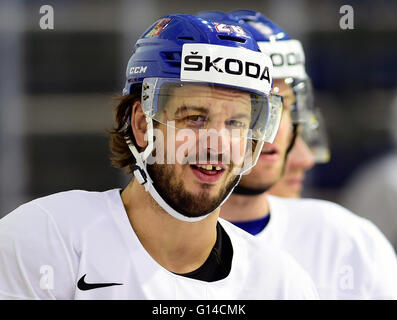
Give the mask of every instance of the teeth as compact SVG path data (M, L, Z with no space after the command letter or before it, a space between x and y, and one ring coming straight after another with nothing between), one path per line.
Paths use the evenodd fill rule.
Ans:
M214 167L213 165L209 164L205 165L197 165L197 167L202 168L206 170L213 170L215 167L215 170L220 171L222 168L220 166L216 166Z
M197 165L197 167L202 168L206 170L212 170L212 165Z

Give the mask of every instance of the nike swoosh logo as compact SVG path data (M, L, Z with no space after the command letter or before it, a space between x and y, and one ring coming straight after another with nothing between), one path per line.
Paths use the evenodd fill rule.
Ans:
M106 287L118 285L123 285L120 283L86 283L85 280L86 274L79 279L77 286L80 290L87 291L85 290L90 290L98 288Z

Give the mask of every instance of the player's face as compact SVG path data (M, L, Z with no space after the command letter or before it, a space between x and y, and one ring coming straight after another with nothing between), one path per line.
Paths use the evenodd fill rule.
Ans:
M285 155L292 138L292 124L290 112L290 108L295 102L295 96L291 87L281 79L274 80L273 89L277 87L280 90L276 93L284 97L284 108L280 126L273 144L265 143L264 147L256 165L247 176L244 174L239 185L247 188L258 189L267 189L279 179L283 171L285 163Z
M166 125L160 124L158 128L163 131L166 143L164 147L165 159L176 159L175 163L155 164L148 166L149 173L155 183L155 186L173 208L189 217L195 217L203 215L218 207L228 193L238 177L233 170L242 166L247 140L244 134L229 136L230 129L243 130L249 128L251 113L251 99L249 94L239 91L195 85L190 85L185 87L175 89L178 94L173 95L168 99L162 121L164 123L170 120L175 121L175 136L170 135ZM182 152L186 162L178 161ZM217 143L211 145L211 140L215 139ZM175 158L167 155L175 152Z
M312 168L315 163L313 155L309 148L301 137L302 136L297 136L295 143L288 156L284 175L282 177L268 192L272 194L281 197L298 198L301 196L302 189L306 171Z

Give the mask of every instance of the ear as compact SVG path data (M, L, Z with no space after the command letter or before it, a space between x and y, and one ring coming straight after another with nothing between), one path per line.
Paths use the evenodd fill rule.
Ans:
M132 107L131 122L131 126L133 134L135 138L135 140L138 146L138 151L140 148L144 149L147 145L148 143L146 139L145 141L145 134L147 130L147 126L146 117L142 109L140 101L136 101L133 105Z

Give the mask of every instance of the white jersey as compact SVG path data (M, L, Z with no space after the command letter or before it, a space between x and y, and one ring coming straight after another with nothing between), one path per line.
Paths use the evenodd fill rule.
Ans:
M290 199L268 196L270 208L270 219L267 226L256 236L263 242L284 250L291 254L309 274L314 281L321 299L397 299L397 260L393 248L383 235L373 223L352 213L339 205L328 201L309 199Z
M157 263L142 246L131 226L118 189L103 192L69 191L34 200L20 207L0 220L0 298L5 299L211 299L314 299L318 298L314 284L305 271L286 253L263 245L248 233L221 219L219 221L230 238L233 249L233 257L231 270L227 277L218 281L208 282L177 275L167 270ZM80 281L87 290L82 290L76 285ZM108 286L94 288L98 284L108 284Z

